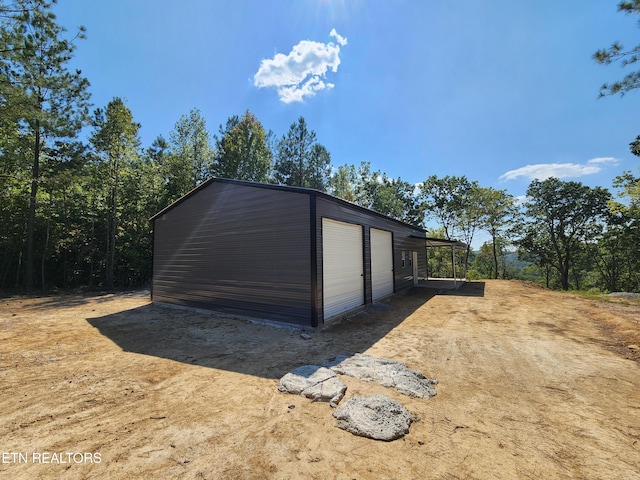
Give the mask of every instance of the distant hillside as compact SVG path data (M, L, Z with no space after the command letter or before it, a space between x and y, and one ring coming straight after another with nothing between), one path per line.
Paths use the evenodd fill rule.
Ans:
M530 262L523 261L518 258L518 252L510 252L505 255L505 260L507 265L515 270L521 270L533 264Z

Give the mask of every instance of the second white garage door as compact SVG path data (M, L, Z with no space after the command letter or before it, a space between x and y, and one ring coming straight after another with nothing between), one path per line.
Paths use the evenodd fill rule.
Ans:
M392 236L391 232L374 229L370 229L371 245L371 268L372 290L372 297L374 301L385 296L392 294L394 290L393 253L392 240Z
M324 320L364 304L363 236L361 226L327 219L322 219L323 275L323 294Z

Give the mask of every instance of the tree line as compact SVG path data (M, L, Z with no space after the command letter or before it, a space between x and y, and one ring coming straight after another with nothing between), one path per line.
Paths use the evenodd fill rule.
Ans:
M640 179L628 172L613 181L621 193L615 200L607 189L552 179L531 182L524 204L505 191L483 186L463 176L429 177L417 185L373 169L370 163L334 165L329 152L302 116L281 137L266 129L250 110L230 117L212 136L200 111L196 107L180 117L167 137L160 135L148 146L142 146L138 133L141 127L123 99L116 97L105 106L92 110L88 80L68 67L77 43L85 37L82 27L71 37L58 25L47 0L14 0L0 4L0 288L49 289L134 287L147 284L151 279L153 237L149 218L212 176L317 189L413 225L438 224L430 235L461 240L468 246L458 260L471 277L507 278L519 275L559 288L640 291L639 267ZM441 252L430 256L430 272L435 275L446 275L449 262ZM479 231L486 231L491 238L475 253L471 246ZM515 270L507 263L517 249L527 268ZM631 152L639 155L637 143L631 143Z

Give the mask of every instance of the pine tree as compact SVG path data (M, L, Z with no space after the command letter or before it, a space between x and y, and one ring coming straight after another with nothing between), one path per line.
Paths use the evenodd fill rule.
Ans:
M94 125L96 129L92 136L91 141L99 155L104 166L104 179L107 191L107 229L106 268L105 285L109 288L114 287L114 273L116 257L116 240L118 233L118 207L120 191L122 186L121 171L136 160L138 153L139 145L138 132L141 124L134 123L132 113L120 98L114 98L108 105L105 111L99 109L94 112Z
M5 124L10 123L17 126L20 137L29 143L29 152L31 160L29 198L26 226L25 285L28 290L34 288L34 257L36 216L42 156L46 143L55 140L75 137L82 126L88 111L89 94L87 90L89 83L78 70L70 72L67 66L75 49L74 42L61 37L65 31L56 21L55 15L50 11L52 4L43 0L16 0L10 5L4 5L0 11L2 25L0 49L0 110ZM85 38L82 26L75 38Z
M210 140L210 135L206 127L206 122L198 109L192 109L188 115L182 115L175 125L174 129L169 136L170 151L164 160L163 173L166 183L166 201L170 203L176 200L209 178L214 175L214 153Z
M292 124L288 132L278 141L276 160L274 167L274 178L277 183L286 185L313 188L322 191L326 191L329 185L330 173L330 155L326 148L316 142L316 132L308 129L304 117L299 117L298 121Z
M247 110L241 118L236 115L228 118L226 126L219 129L220 137L215 136L216 150L214 172L217 177L260 182L267 182L271 173L272 161L272 153L267 144L268 136L257 117Z

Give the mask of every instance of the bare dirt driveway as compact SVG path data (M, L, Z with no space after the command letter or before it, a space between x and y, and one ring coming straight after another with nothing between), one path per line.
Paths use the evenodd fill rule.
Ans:
M145 293L35 298L3 298L0 302L0 478L21 479L107 478L262 479L542 479L640 479L640 305L630 300L597 301L549 291L514 281L470 282L453 295L421 290L391 298L386 304L302 338L298 332L252 324L243 320L153 306ZM357 352L393 359L438 380L437 396L427 400L408 397L391 389L345 376L346 396L384 394L396 399L419 419L403 439L383 443L338 430L329 405L277 392L278 378L294 368Z

